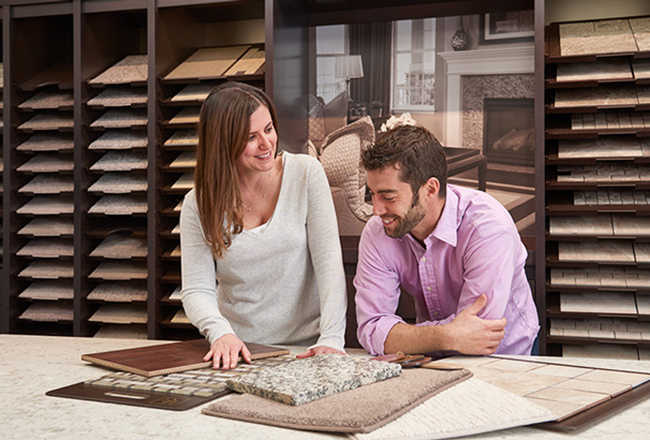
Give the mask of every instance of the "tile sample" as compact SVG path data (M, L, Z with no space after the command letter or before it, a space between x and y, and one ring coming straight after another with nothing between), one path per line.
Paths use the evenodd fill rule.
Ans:
M72 156L47 153L37 153L26 162L18 167L16 170L20 172L41 173L53 173L65 171L72 171L74 167Z
M73 115L72 112L48 111L41 111L27 121L18 126L18 130L35 131L46 131L64 129L72 129L74 125Z
M544 407L551 411L557 418L557 421L561 421L584 410L584 405L568 402L562 402L538 398L530 397L526 397L526 399L533 403Z
M183 173L172 185L172 189L182 189L189 190L194 187L194 173Z
M636 301L638 313L642 315L650 315L650 295L639 293L637 291L636 297Z
M558 158L609 158L613 156L620 157L641 157L643 154L638 139L634 137L625 137L603 136L596 139L574 140L562 140L558 141Z
M38 301L31 304L19 317L19 319L25 319L34 321L45 322L72 321L73 319L73 311L71 303L55 302L42 302Z
M560 295L560 312L566 312L589 313L608 313L637 315L637 310L634 295L627 292L596 292L586 293L562 292Z
M611 59L599 59L593 62L571 63L563 63L557 64L556 82L577 81L627 79L633 79L632 71L628 59L613 58Z
M89 255L91 257L99 257L111 259L129 259L135 257L139 257L143 258L147 256L147 244L146 237L132 237L128 234L113 233L107 236Z
M581 405L586 408L591 407L610 399L610 395L602 393L584 392L585 391L572 390L569 393L566 389L562 389L555 387L550 387L530 394L526 397L550 400L555 401L572 403L577 405Z
M579 235L613 235L611 216L607 215L591 215L589 216L554 216L549 218L549 233L554 234Z
M586 380L626 385L635 387L644 383L650 380L650 375L648 374L637 373L617 371L601 370L594 370L581 377L581 379Z
M18 190L19 193L36 194L58 194L66 192L70 193L74 191L73 176L71 175L47 174L37 174L34 178Z
M72 108L74 104L74 100L72 92L61 91L57 89L46 88L27 100L18 105L18 108L32 110L48 110L46 109L57 110L66 107Z
M74 142L71 133L36 133L15 148L18 151L24 151L39 152L56 151L58 152L72 150L74 147Z
M35 260L19 273L18 277L24 278L43 279L48 279L71 278L73 277L72 261L48 260Z
M89 294L87 298L89 300L97 300L111 302L120 302L147 301L147 291L146 284L131 282L105 282L103 283L99 283Z
M138 126L146 126L147 122L147 110L138 108L134 109L130 108L111 108L89 125L90 127L97 128L128 128Z
M650 262L650 243L640 242L635 242L634 247L635 259L637 263L646 263Z
M90 99L87 104L88 106L115 107L121 107L130 106L138 104L147 104L147 88L115 85L107 88L96 96Z
M148 186L146 174L135 174L119 172L117 173L107 173L103 175L94 183L88 188L88 192L98 192L106 194L126 194L134 192L143 192L147 190Z
M639 236L650 235L650 217L646 216L629 215L621 214L613 214L612 217L613 229L615 235L626 235Z
M50 258L73 257L73 244L71 239L51 238L36 238L29 241L16 252L16 256L38 258Z
M147 280L147 269L146 262L132 261L125 262L121 261L106 261L99 264L95 270L90 273L89 278L91 279L95 279L115 281L124 280Z
M557 384L568 380L563 377L543 375L512 373L503 373L495 374L493 370L492 372L481 369L473 371L475 377L500 388L522 397L537 391Z
M598 106L630 105L634 105L638 104L637 92L635 86L625 85L616 85L608 86L603 85L593 88L557 89L555 92L555 108L579 107Z
M105 195L98 200L88 211L89 214L120 215L146 214L148 209L147 198L146 196L114 195Z
M90 170L109 171L120 171L143 170L147 170L147 156L146 152L134 151L110 151L106 153L90 167Z
M183 152L179 154L169 166L171 168L196 167L196 151L189 151L187 152Z
M630 18L629 21L639 51L650 51L650 17L640 17L636 18Z
M635 79L645 79L650 78L650 59L632 59L632 67L634 74Z
M636 347L627 345L620 345L608 343L607 344L591 345L593 344L585 345L562 344L562 357L579 358L593 358L616 359L638 360L638 356Z
M559 25L560 41L561 56L598 54L601 53L614 53L637 52L637 47L636 42L627 19L617 19L615 20L605 20L589 22L567 23Z
M588 242L558 242L558 260L563 261L583 261L606 262L634 262L635 260L632 244L630 241L616 240L606 240L608 241Z

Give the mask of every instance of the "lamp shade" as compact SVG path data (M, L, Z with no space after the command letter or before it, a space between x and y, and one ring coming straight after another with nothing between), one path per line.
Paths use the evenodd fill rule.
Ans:
M344 55L336 57L335 74L336 78L344 78L348 79L353 78L361 78L364 76L361 55Z

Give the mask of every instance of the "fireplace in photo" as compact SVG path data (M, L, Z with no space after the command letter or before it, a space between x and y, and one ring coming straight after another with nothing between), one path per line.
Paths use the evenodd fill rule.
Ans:
M534 166L534 100L527 98L484 98L483 153L488 159L488 163L525 166Z

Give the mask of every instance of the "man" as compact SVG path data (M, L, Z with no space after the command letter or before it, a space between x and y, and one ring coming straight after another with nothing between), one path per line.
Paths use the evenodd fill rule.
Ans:
M362 346L372 354L449 352L483 355L495 353L529 355L538 332L538 317L524 269L527 254L511 216L499 202L483 192L447 184L447 167L444 151L432 133L422 127L400 126L388 132L363 154L363 164L368 176L368 187L372 195L374 215L364 228L359 247L359 258L355 280L358 329L357 336ZM418 324L408 325L396 314L401 287L414 297Z

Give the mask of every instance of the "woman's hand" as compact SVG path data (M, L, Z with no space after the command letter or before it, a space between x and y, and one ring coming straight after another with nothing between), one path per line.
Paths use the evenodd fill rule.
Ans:
M247 363L251 364L251 353L243 342L233 334L226 334L213 343L209 352L204 356L203 361L206 362L212 359L213 361L213 368L218 369L221 363L223 365L222 369L225 370L231 369L236 367L240 353L242 358Z
M313 348L309 349L302 353L297 355L296 357L301 359L306 358L313 356L327 353L331 353L343 355L347 356L346 353L330 347L324 346L318 346Z

